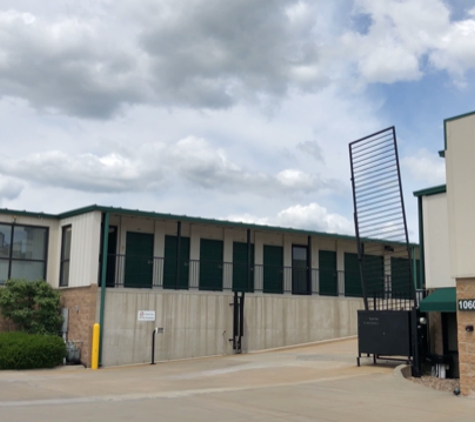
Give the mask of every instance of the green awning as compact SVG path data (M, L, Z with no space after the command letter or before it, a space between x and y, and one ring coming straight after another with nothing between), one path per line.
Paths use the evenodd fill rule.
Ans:
M440 288L436 290L420 302L420 310L423 312L429 312L433 311L438 312L456 312L456 290L454 286L450 288Z

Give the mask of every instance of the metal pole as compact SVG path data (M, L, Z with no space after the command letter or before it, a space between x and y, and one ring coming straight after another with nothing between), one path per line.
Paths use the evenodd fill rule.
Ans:
M311 295L312 293L312 247L311 236L308 236L307 243L307 294ZM338 284L338 279L337 282Z
M250 229L247 229L247 292L252 291L250 290L251 284L251 234Z
M244 335L244 306L245 292L242 292L241 295L240 299L239 314L239 350L242 351L242 338Z
M103 343L104 323L104 312L105 304L106 286L107 264L108 243L109 225L110 214L107 210L104 215L103 222L103 243L102 256L101 279L101 287L100 310L100 319L99 323L100 327L99 338L99 366L102 366Z
M181 250L181 221L177 221L177 232L176 253L176 274L175 285L175 289L178 289L180 285L180 262L181 258L180 254Z
M157 327L153 330L152 337L152 344L151 361L151 365L154 365L155 363L155 336L158 331L158 327Z
M237 291L234 292L233 305L233 350L237 349L238 326L239 311L238 308L239 304L238 299L238 295Z

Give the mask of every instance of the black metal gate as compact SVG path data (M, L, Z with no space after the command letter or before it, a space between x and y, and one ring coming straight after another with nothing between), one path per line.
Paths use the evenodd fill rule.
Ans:
M395 128L391 127L355 141L349 144L354 210L354 217L360 274L365 310L358 313L358 326L359 346L358 365L362 354L373 355L374 363L379 356L391 356L413 361L416 375L420 372L420 360L418 342L418 318L414 280L412 251L409 245Z

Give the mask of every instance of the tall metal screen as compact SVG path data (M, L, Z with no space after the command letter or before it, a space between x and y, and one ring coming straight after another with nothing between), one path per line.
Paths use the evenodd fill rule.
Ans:
M354 206L354 218L363 295L366 310L409 310L414 306L415 288L413 283L411 250L409 245L397 147L395 128L391 127L350 143L349 146Z

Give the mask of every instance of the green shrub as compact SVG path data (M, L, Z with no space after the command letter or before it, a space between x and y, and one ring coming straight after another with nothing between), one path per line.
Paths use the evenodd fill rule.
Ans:
M5 333L0 333L0 369L23 369L52 368L61 364L66 354L66 347L63 341L59 336L51 335L37 335L20 332L7 332Z
M34 334L58 334L63 320L60 311L60 294L46 282L42 280L35 281L17 280L8 280L3 287L0 288L0 309L3 317L12 321L19 330Z

